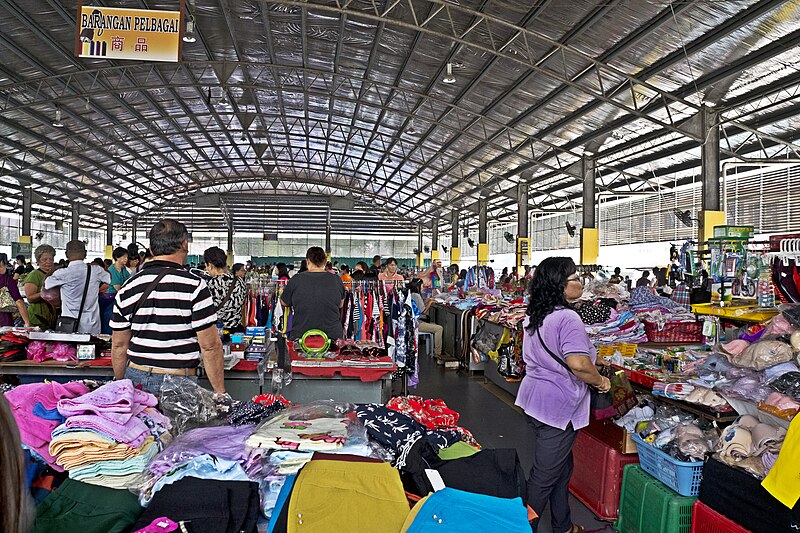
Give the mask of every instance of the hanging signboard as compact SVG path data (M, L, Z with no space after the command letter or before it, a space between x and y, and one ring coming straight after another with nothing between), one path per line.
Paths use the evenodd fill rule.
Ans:
M30 258L32 254L32 244L28 243L12 242L11 246L12 250L11 254L12 258L14 258L19 255L23 255L27 258Z
M181 11L170 11L116 8L81 5L77 22L76 55L83 58L96 58L116 60L121 59L149 61L178 62L180 55L181 31Z

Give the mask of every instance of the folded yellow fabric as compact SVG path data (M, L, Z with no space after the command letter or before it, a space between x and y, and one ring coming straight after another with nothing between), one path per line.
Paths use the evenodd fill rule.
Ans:
M125 444L106 439L93 432L76 432L57 437L51 442L49 449L50 454L56 458L56 462L67 470L75 468L100 461L115 460L122 460L135 457L154 445L154 438L150 435L139 448L133 448Z

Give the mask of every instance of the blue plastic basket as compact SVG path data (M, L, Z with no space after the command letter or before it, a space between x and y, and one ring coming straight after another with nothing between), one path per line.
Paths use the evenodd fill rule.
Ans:
M683 496L698 496L700 484L702 478L703 462L686 462L678 461L649 443L645 442L636 433L631 436L637 446L641 468L663 483Z

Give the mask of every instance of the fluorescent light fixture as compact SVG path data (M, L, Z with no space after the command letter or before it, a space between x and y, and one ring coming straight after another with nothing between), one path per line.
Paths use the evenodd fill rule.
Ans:
M452 67L452 63L447 63L446 70L446 75L442 80L443 83L448 84L452 84L456 83L457 79L453 76Z
M186 25L184 34L182 38L184 42L191 43L196 42L195 29L195 24L194 17L190 14L189 14L186 21Z
M56 110L55 115L55 119L52 123L52 126L57 128L61 128L64 126L61 120L62 120L62 114L61 109L57 107Z

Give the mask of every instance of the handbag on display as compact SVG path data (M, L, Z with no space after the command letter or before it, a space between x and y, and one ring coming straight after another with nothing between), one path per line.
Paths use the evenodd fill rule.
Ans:
M77 333L80 326L80 320L83 313L83 310L88 290L91 273L91 265L86 265L87 271L85 283L78 315L77 318L62 315L58 319L55 329L55 331L65 333Z
M617 373L609 366L605 366L598 371L599 373L610 380L612 386L608 392L602 393L590 385L590 413L593 419L600 420L624 415L636 406L638 401L631 385L624 373ZM538 328L537 333L540 343L548 354L570 373L574 375L573 371L566 363L547 347Z

